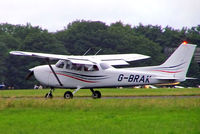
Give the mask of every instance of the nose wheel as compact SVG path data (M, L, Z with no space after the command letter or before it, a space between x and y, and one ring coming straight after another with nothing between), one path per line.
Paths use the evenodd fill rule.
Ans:
M53 97L52 93L47 93L45 96L45 98L53 98Z
M45 98L53 98L53 94L52 93L54 90L54 88L51 88L49 92L45 95Z
M101 98L101 92L97 90L95 92L92 87L91 89L90 87L91 93L92 91L92 96L94 99L98 99Z

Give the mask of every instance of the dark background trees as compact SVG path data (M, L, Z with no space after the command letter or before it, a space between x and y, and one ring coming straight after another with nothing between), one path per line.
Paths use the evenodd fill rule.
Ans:
M69 24L63 30L52 33L39 27L34 27L30 24L22 25L0 24L0 82L4 82L8 85L12 85L18 88L32 88L36 82L33 78L31 81L25 81L25 77L28 72L28 69L41 64L46 64L43 60L32 58L20 57L9 55L10 50L19 50L37 52L52 53L57 54L80 55L84 54L91 47L90 55L95 54L100 49L102 49L99 54L109 54L132 53L138 53L151 56L151 59L138 62L131 63L132 66L151 65L158 65L166 59L168 55L164 53L166 48L175 48L185 40L195 44L200 45L200 25L190 28L175 29L168 27L163 28L160 26L145 25L139 24L138 26L132 27L121 22L117 22L110 25L109 26L102 22L98 21L81 21L75 21ZM198 64L193 59L188 76L200 78L200 69ZM199 82L198 80L188 81L182 84L192 86L196 86Z

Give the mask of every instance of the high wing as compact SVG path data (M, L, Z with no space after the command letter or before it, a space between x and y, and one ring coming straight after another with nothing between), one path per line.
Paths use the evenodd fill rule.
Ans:
M79 56L59 55L55 54L37 53L32 52L16 51L11 51L10 54L14 55L27 56L40 58L47 59L45 58L52 60L69 60L73 63L85 64L89 64L93 65L94 64L98 61L99 61L110 64L111 65L126 65L130 64L127 62L133 61L145 59L150 58L149 56L138 54L121 54L103 55L96 55L90 56L92 55L83 56Z

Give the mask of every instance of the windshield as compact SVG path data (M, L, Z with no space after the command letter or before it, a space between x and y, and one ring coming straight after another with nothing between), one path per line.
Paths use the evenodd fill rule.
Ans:
M59 68L63 68L65 64L63 60L59 60L56 64L55 66Z

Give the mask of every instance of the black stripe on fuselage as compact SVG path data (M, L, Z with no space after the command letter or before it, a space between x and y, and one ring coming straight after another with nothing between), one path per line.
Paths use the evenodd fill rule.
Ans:
M58 71L58 72L70 75L76 77L78 77L82 79L89 80L100 80L108 78L106 75L86 75L75 73L64 71Z

